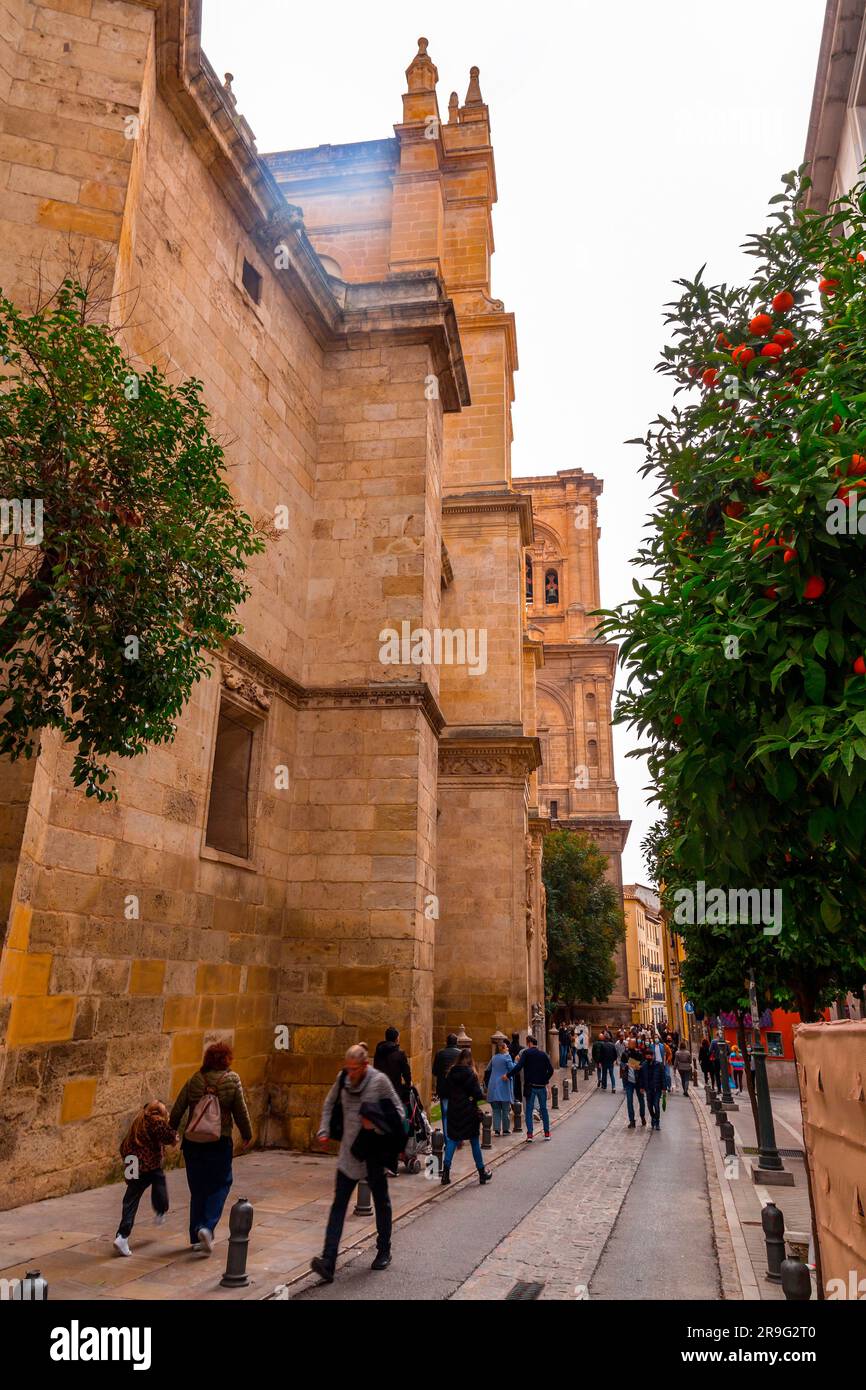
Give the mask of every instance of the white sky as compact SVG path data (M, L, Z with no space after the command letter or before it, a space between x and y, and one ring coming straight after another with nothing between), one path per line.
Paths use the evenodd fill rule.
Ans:
M631 596L631 566L649 505L650 487L637 474L643 451L621 441L639 435L669 400L667 381L653 372L662 342L661 305L673 297L671 281L708 261L707 278L733 281L747 274L749 260L738 249L748 232L761 228L780 174L802 162L825 0L565 0L529 5L510 0L439 0L435 7L413 0L298 5L279 0L204 0L204 50L218 72L232 71L239 109L253 126L260 152L386 137L400 118L404 75L422 33L439 71L439 105L444 116L452 88L464 99L470 65L479 65L482 94L490 109L499 195L494 217L493 293L516 313L519 355L513 460L515 477L580 466L605 480L600 504L602 604L609 607ZM621 815L633 823L623 862L624 881L646 881L639 843L654 818L644 799L645 770L624 754L636 741L630 730L615 730Z

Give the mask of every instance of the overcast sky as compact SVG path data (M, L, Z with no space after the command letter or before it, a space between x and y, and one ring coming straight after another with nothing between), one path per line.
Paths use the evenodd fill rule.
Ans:
M231 70L239 108L253 126L260 152L386 137L400 118L405 72L423 33L439 72L439 105L444 116L452 88L464 99L471 64L479 65L482 94L490 109L499 198L494 214L493 294L516 313L519 357L513 459L514 476L581 467L604 479L600 503L602 604L611 607L630 596L634 555L649 508L650 487L637 474L643 451L621 441L645 433L648 422L669 402L667 383L653 372L663 340L662 305L673 296L671 282L708 261L707 278L737 280L749 267L739 248L747 232L761 228L780 175L802 161L825 0L566 0L530 5L509 0L441 0L434 6L410 0L302 5L276 0L204 0L204 49L219 73ZM645 803L645 769L625 755L634 735L615 730L621 814L633 823L622 866L625 881L647 880L639 845L654 816Z

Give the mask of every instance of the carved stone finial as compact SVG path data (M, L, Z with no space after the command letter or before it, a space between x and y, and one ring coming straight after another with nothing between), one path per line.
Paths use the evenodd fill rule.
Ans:
M236 107L237 103L237 99L232 90L232 84L234 76L231 72L224 73L224 91L232 106Z
M449 117L449 124L454 123L458 123L459 119L459 100L457 92L453 91L450 96L448 105Z
M418 57L426 56L428 47L428 38L421 36L418 40Z
M479 80L479 70L478 66L472 66L470 70L470 80L469 85L464 103L465 106L478 105L483 105L483 100L480 89Z
M418 51L406 72L409 93L423 91L434 92L438 77L438 70L427 52L428 40L422 36L418 41Z

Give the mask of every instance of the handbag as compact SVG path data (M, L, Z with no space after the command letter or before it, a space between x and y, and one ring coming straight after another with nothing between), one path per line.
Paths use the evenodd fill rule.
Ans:
M346 1073L343 1069L340 1074L338 1093L331 1112L329 1123L328 1138L333 1141L338 1142L342 1140L344 1129L344 1116L341 1095L345 1083Z

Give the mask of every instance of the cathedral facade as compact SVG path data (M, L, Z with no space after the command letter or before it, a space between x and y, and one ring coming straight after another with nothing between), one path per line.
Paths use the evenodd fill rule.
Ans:
M514 318L489 287L496 182L488 112L474 68L464 98L439 111L436 69L423 38L407 70L401 118L386 139L262 156L231 92L202 54L197 0L98 0L86 16L21 0L0 42L0 111L5 129L0 277L3 292L26 305L37 260L43 278L61 280L71 255L97 258L108 278L108 312L130 362L158 363L172 380L200 378L236 498L267 536L266 553L252 560L242 635L212 657L210 678L196 686L173 742L115 767L118 801L96 805L70 783L71 750L47 731L35 760L3 766L0 781L0 1189L4 1206L91 1186L118 1171L117 1142L135 1107L152 1095L170 1101L215 1038L231 1041L260 1143L305 1148L347 1046L396 1026L425 1095L432 1053L447 1031L466 1029L482 1059L496 1030L525 1032L543 1008L545 917L540 855L551 817L592 827L615 862L618 820L608 731L612 654L578 617L596 601L594 541L549 524L545 488L579 484L511 479L511 406L518 361ZM561 630L525 603L527 554L544 569L546 547L560 545ZM574 801L561 778L579 751L590 781ZM543 755L556 771L539 783Z

